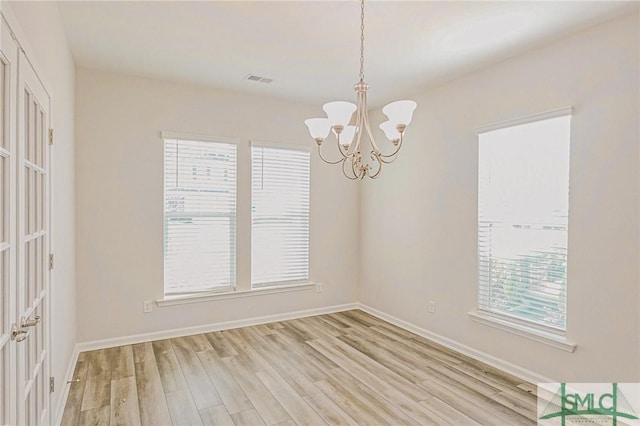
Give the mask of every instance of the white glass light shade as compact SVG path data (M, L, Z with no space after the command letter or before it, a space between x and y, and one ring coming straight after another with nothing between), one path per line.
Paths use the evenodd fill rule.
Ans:
M384 132L386 136L390 141L399 140L401 136L399 132L396 128L395 124L390 121L385 121L379 125L379 128Z
M328 120L331 126L341 125L342 126L347 126L351 120L353 113L357 107L355 104L349 102L341 101L333 101L335 102L330 102L323 105L323 110L327 113Z
M350 146L352 142L357 129L357 127L355 126L346 126L339 136L339 141L341 145L346 146Z
M389 121L395 125L400 124L405 125L409 125L412 119L413 113L417 105L416 102L409 100L403 100L399 101L396 101L386 105L381 111L388 117Z
M320 139L324 140L328 136L331 126L327 118L312 118L304 121L305 125L308 127L311 137L315 139Z

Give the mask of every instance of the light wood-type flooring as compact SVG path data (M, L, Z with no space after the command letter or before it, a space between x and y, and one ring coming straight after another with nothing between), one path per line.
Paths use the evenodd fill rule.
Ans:
M358 310L344 312L223 331L80 353L64 413L62 425L202 425L404 425L427 424L472 425L534 425L536 409L535 389L532 385Z

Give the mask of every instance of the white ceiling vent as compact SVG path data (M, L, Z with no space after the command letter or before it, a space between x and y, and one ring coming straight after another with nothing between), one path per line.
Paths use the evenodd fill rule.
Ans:
M273 82L273 79L259 76L250 74L248 74L248 75L244 77L244 79L252 81L259 82L263 83L268 84Z

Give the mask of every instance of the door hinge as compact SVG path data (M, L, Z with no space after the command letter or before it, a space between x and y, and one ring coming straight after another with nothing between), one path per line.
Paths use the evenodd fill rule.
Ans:
M51 127L49 130L49 145L53 145L54 143L54 131Z
M55 389L55 378L52 376L51 375L49 382L49 389L50 393L54 393Z
M49 254L49 268L50 270L54 269L54 254Z

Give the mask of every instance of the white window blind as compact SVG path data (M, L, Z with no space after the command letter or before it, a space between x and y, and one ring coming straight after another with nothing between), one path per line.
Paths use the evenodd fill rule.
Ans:
M252 253L251 276L252 288L308 280L309 262L309 195L310 173L310 152L301 150L276 148L254 145L252 149Z
M479 309L551 332L562 333L566 328L568 200L569 170L570 115L562 116L479 133L479 189L478 212Z
M166 296L229 289L235 285L236 243L236 144L192 140L164 139L164 284Z

